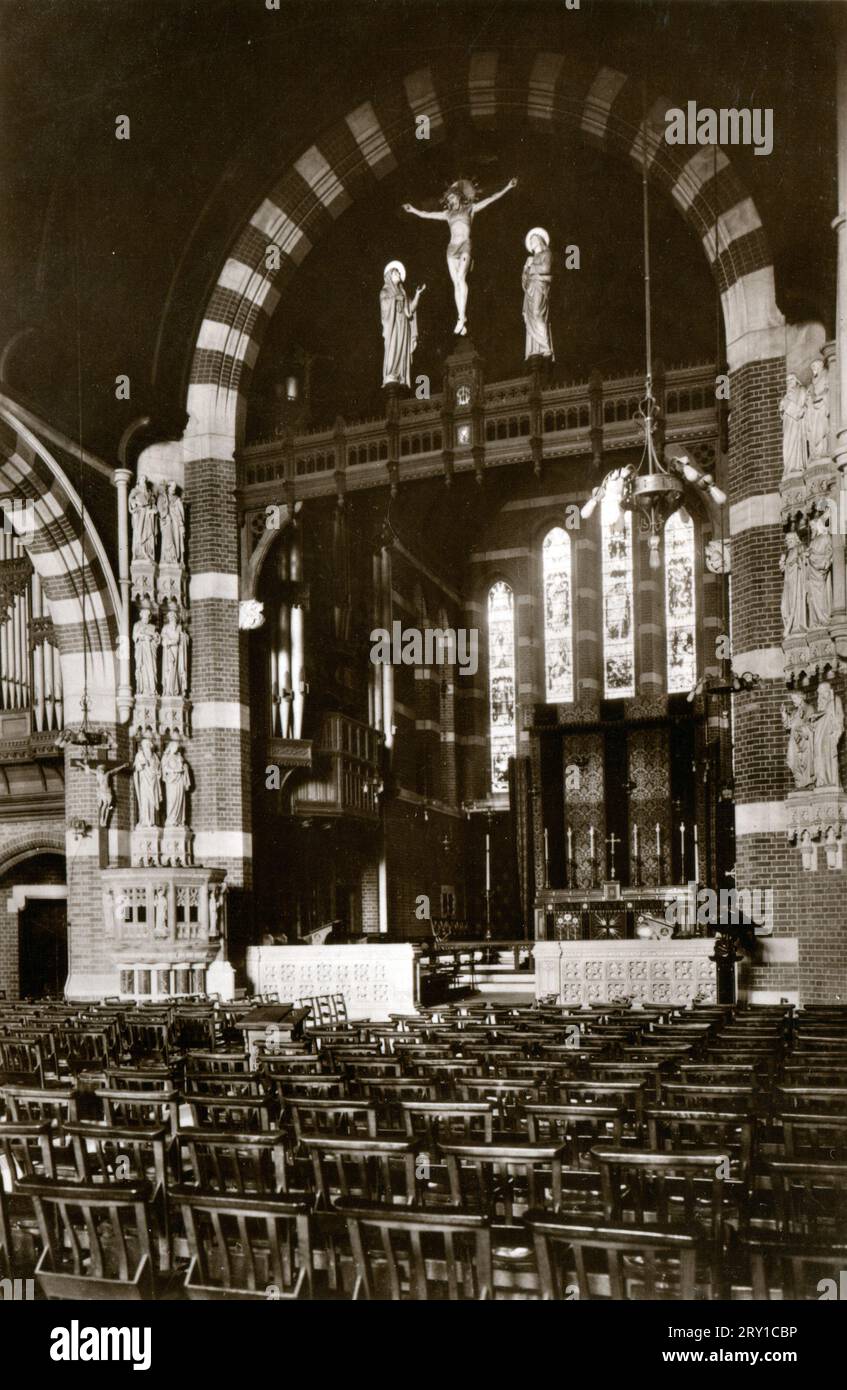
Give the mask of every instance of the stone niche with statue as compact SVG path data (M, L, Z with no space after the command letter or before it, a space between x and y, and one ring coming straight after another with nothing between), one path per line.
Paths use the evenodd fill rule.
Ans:
M833 458L832 418L837 418L837 401L831 401L830 370L834 345L826 345L804 370L789 371L780 407L783 435L783 475L780 486L783 533L782 573L782 642L787 698L780 715L787 738L786 759L794 784L786 799L788 841L801 850L803 869L841 869L847 822L847 800L840 777L840 748L844 736L843 675L847 653L847 590L842 520L845 504L844 480ZM833 388L837 390L837 374L833 373Z
M129 961L144 960L156 965L187 962L209 964L216 958L226 956L227 892L224 869L198 867L121 867L101 870L105 936L115 966Z

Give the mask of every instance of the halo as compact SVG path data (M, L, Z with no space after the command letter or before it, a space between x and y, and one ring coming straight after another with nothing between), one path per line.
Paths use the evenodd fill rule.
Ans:
M525 249L530 252L530 242L533 237L537 236L541 238L548 249L550 244L550 238L548 232L542 227L534 227L526 234L525 241Z
M450 193L455 193L463 204L469 204L475 202L478 195L478 188L474 180L460 177L447 186L441 200L442 206L446 206L447 198Z
M400 274L401 281L405 282L406 274L406 269L402 262L398 260L392 260L384 267L384 279L388 279L392 270L397 269Z

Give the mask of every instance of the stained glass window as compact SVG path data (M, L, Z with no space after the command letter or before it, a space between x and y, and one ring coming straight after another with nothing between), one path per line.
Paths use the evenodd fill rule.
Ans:
M556 527L547 534L543 542L542 559L544 607L544 648L546 701L551 702L568 702L573 700L573 626L571 552L570 538L564 528Z
M601 507L604 681L605 698L630 698L635 694L635 677L633 609L632 515L628 512L621 512L619 506L620 489L613 482L608 485Z
M696 678L695 609L695 558L693 521L684 509L679 509L665 523L665 594L667 645L667 688L669 693L687 692L693 688Z
M515 668L514 597L509 585L501 581L491 587L488 598L489 684L490 710L491 786L493 793L508 790L508 759L516 754L516 691Z

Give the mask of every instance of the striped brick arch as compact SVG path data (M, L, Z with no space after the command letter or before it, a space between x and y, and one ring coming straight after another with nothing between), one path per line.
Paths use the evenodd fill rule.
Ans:
M0 502L4 502L8 522L17 533L39 577L57 637L62 666L66 724L79 720L83 683L83 650L85 645L91 719L115 723L115 653L118 631L119 596L111 568L101 541L87 514L81 546L82 516L80 497L65 473L46 447L7 408L0 409Z
M240 443L247 389L266 326L278 302L281 288L328 228L355 200L370 195L376 184L427 146L416 138L416 116L430 119L430 142L444 142L456 117L467 115L480 130L505 126L549 133L567 130L640 165L644 138L651 181L672 199L701 243L722 293L730 369L784 352L784 322L775 302L773 267L761 218L725 153L712 147L668 146L663 139L665 110L679 102L656 97L645 122L641 82L609 67L583 68L567 55L544 52L525 57L495 52L476 52L463 62L458 53L445 68L423 67L348 112L304 150L254 210L223 267L209 301L195 346L188 399L189 433L218 436L218 445ZM270 243L280 248L280 270L267 270L266 253Z

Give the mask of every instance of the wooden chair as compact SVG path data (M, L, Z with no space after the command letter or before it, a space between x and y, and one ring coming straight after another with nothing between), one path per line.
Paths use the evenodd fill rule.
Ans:
M312 1161L316 1196L323 1210L332 1210L335 1200L351 1198L408 1206L414 1203L416 1191L415 1157L419 1146L415 1141L304 1136L303 1144Z
M493 1105L497 1129L504 1134L517 1135L526 1132L525 1106L529 1104L538 1104L546 1099L546 1088L530 1081L512 1081L495 1078L475 1078L465 1077L458 1086L459 1094L464 1101L480 1101Z
M377 1123L376 1108L366 1100L358 1099L325 1100L299 1097L289 1100L295 1137L299 1146L309 1138L314 1136L377 1137Z
M730 1157L730 1172L726 1175L746 1181L752 1165L754 1136L754 1122L752 1118L732 1111L681 1109L650 1107L647 1111L648 1135L650 1148L659 1152L678 1154L701 1151L710 1147L726 1152Z
M706 1258L702 1238L696 1230L668 1229L640 1225L636 1227L609 1224L600 1220L530 1212L523 1218L534 1242L542 1299L560 1301L575 1297L581 1300L645 1301L650 1300L695 1300L702 1288L697 1273Z
M640 1224L651 1221L662 1227L682 1224L689 1228L704 1222L708 1226L713 1246L719 1250L723 1244L724 1221L731 1212L728 1194L747 1191L740 1182L730 1188L728 1177L730 1156L726 1149L706 1149L678 1154L598 1147L592 1151L601 1173L603 1203L606 1220L615 1224L634 1220Z
M146 1182L108 1185L65 1184L39 1178L22 1178L20 1190L33 1199L43 1248L35 1271L38 1283L46 1298L78 1300L104 1299L149 1300L155 1296L156 1273L150 1241L150 1187Z
M615 1106L564 1104L528 1104L526 1108L528 1135L530 1143L557 1144L563 1147L565 1165L573 1169L595 1165L591 1156L591 1146L607 1143L617 1146L621 1143L623 1132L624 1112Z
M419 1139L431 1153L435 1152L442 1141L476 1142L491 1143L493 1136L494 1109L486 1102L452 1102L440 1100L402 1101L405 1132L408 1137Z
M103 1073L104 1089L113 1090L155 1091L162 1092L174 1089L176 1077L171 1067L155 1066L148 1068L107 1068Z
M820 1159L823 1153L831 1161L842 1162L847 1161L847 1115L826 1113L816 1114L805 1111L782 1112L775 1119L780 1126L785 1157L790 1160L803 1161Z
M289 1105L296 1099L308 1100L310 1098L343 1100L347 1095L347 1082L345 1077L340 1074L307 1073L303 1074L291 1073L283 1078L278 1078L273 1081L276 1093L284 1105Z
M223 1074L242 1074L250 1072L251 1062L249 1054L239 1051L195 1051L187 1052L185 1059L185 1070L187 1075L197 1072L217 1072Z
M463 1213L380 1207L359 1202L339 1201L336 1211L346 1220L356 1269L356 1278L352 1296L354 1300L429 1301L435 1299L452 1301L487 1300L493 1296L493 1275L491 1237L486 1218Z
M779 1086L777 1090L777 1099L780 1109L811 1112L819 1114L847 1114L847 1086L829 1087L797 1086Z
M303 1195L306 1187L293 1183L294 1167L287 1155L284 1134L279 1130L262 1133L241 1134L229 1131L214 1131L198 1129L182 1129L179 1136L182 1158L183 1187L193 1187L198 1193L235 1194L239 1196L287 1194L295 1190L298 1197Z
M847 1230L847 1161L794 1161L775 1158L763 1167L770 1182L777 1230L784 1236L823 1241L836 1239Z
M60 1129L65 1122L77 1120L78 1093L73 1086L33 1087L20 1085L4 1086L2 1091L9 1118L13 1123L38 1124L44 1121L51 1121Z
M95 1093L103 1108L104 1119L108 1125L124 1129L138 1127L149 1129L164 1125L172 1136L177 1133L179 1116L179 1096L174 1088L156 1090L120 1090L98 1089Z
M656 1100L659 1100L662 1077L668 1072L668 1060L659 1060L654 1062L648 1061L611 1063L603 1061L592 1062L590 1068L591 1078L603 1081L628 1081L642 1083L647 1091L651 1090Z
M231 1195L204 1193L178 1186L171 1196L180 1209L192 1258L185 1281L185 1293L190 1300L233 1300L245 1301L311 1298L314 1270L308 1203L276 1195L238 1197Z
M184 1096L221 1097L244 1099L267 1096L269 1088L268 1083L263 1073L234 1073L202 1072L196 1071L186 1075L183 1085Z
M720 1084L698 1084L680 1081L671 1076L661 1080L661 1102L673 1108L695 1108L699 1110L711 1109L736 1112L740 1114L750 1114L754 1112L756 1092L752 1086L740 1086Z
M149 1187L148 1206L157 1243L159 1271L171 1269L171 1251L168 1194L169 1177L174 1170L174 1160L179 1160L174 1139L165 1126L121 1129L105 1124L83 1122L66 1126L66 1133L72 1141L79 1183L94 1187L118 1185L123 1187L128 1182L146 1182Z
M749 1261L753 1299L763 1301L773 1299L799 1301L819 1301L821 1296L820 1282L827 1277L838 1292L840 1277L847 1266L847 1244L844 1240L822 1243L798 1239L787 1240L771 1233L757 1233L743 1238L740 1244L741 1252Z
M268 1132L277 1127L279 1116L279 1103L275 1097L267 1096L238 1097L226 1096L191 1095L183 1097L183 1101L189 1112L191 1127L254 1133Z
M0 1037L0 1090L9 1085L41 1087L45 1084L43 1052L41 1042L35 1038L25 1039L19 1035Z
M621 1110L624 1116L624 1138L639 1140L643 1134L646 1103L645 1086L642 1081L614 1081L584 1080L560 1083L558 1087L558 1099L565 1104L583 1104L612 1105Z
M440 1142L439 1148L446 1160L452 1205L484 1215L499 1225L515 1226L523 1212L529 1208L556 1211L562 1208L562 1173L565 1149L559 1144L457 1144Z

